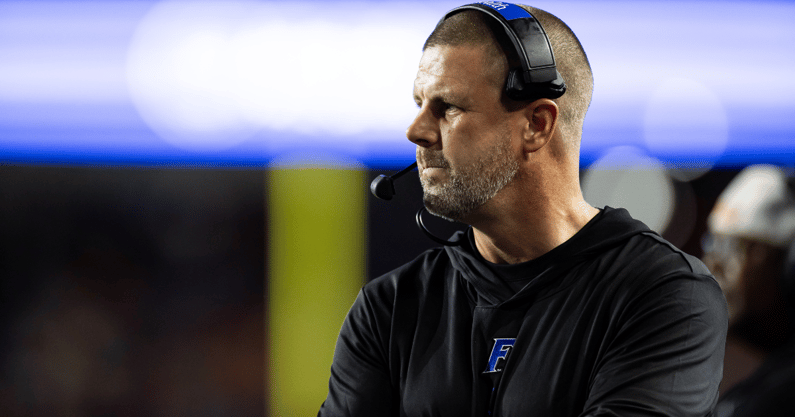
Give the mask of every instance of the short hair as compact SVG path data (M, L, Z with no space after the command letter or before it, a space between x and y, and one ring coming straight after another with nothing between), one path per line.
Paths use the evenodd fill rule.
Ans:
M423 51L433 46L485 46L490 59L493 63L494 75L507 75L508 68L512 68L519 65L518 54L514 51L508 36L495 20L478 11L472 10L464 10L453 15L444 20L428 37L423 47ZM504 86L505 79L494 80L499 83L500 88ZM504 65L507 57L507 67Z
M520 5L537 19L546 32L553 50L557 68L567 85L567 92L554 101L559 105L561 126L564 137L578 147L585 116L590 105L593 89L593 76L587 56L579 40L570 27L557 17L543 10L528 6ZM510 40L498 22L484 13L472 10L466 10L455 14L444 20L431 34L426 40L423 50L437 45L460 46L468 45L473 46L484 45L494 52L495 63L498 65L506 59L509 68L519 67L519 58ZM501 71L507 75L507 67ZM501 86L506 85L503 78Z

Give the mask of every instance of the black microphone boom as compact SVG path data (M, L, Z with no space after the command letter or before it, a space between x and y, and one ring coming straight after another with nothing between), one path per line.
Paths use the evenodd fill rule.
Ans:
M417 167L417 162L414 162L413 164L394 174L392 176L380 175L371 182L370 189L373 195L384 200L391 200L395 193L393 181L398 178Z
M390 176L380 175L371 182L370 189L373 195L380 199L387 200L391 200L395 193L393 180L398 178L417 167L417 162ZM424 206L416 213L415 219L418 227L430 238L440 244L451 246L456 246L462 243L461 239L454 241L447 241L432 234L425 226L422 220L422 212L426 210Z

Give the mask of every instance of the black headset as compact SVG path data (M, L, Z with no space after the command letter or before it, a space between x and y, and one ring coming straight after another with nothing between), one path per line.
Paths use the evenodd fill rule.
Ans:
M510 40L522 66L510 70L506 81L505 90L508 97L518 101L545 98L553 99L558 98L566 92L566 85L561 75L557 70L554 56L548 36L536 18L525 9L515 4L496 1L485 1L465 5L452 9L436 24L438 28L447 18L459 12L467 10L475 10L480 11L491 17L499 23Z
M520 62L520 67L511 69L506 80L505 92L510 99L520 101L544 98L553 99L558 98L566 92L566 85L556 67L554 56L547 34L534 16L523 8L515 4L498 1L483 1L461 6L448 11L438 23L437 27L452 15L465 10L473 10L483 12L498 22L511 42ZM370 191L379 199L391 200L395 193L393 181L418 166L416 162L391 176L380 175L371 182ZM416 219L418 227L429 237L440 244L453 246L460 245L461 241L448 241L434 236L422 223L421 215L425 208L423 207L417 212Z

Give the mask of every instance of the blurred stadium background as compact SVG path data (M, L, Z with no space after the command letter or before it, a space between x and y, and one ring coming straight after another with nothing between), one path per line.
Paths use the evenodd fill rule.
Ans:
M441 15L459 2L335 1L0 1L0 350L0 416L314 416L323 400L336 333L360 285L434 246L414 226L413 215L421 203L419 181L407 179L397 183L398 197L389 203L373 199L367 190L370 178L410 164L415 151L403 132L415 113L411 90L422 43ZM719 193L741 167L760 162L792 167L795 155L795 2L782 1L540 1L532 3L563 18L581 38L594 70L596 88L582 143L583 188L590 203L624 207L686 251L699 256L705 219ZM440 221L431 226L444 234L457 227Z

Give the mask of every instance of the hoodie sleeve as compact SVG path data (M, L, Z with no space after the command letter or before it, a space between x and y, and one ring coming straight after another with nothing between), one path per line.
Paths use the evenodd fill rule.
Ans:
M321 407L317 417L376 416L390 416L397 415L397 392L390 379L388 370L387 353L382 340L383 322L389 323L389 318L379 317L363 289L357 297L343 324L336 344L329 383L329 393Z
M616 312L621 323L608 352L595 371L585 409L581 416L708 416L717 402L719 383L722 377L723 358L728 319L725 300L715 280L706 274L680 272L663 276Z

